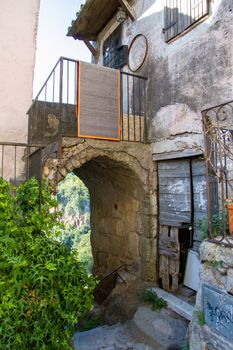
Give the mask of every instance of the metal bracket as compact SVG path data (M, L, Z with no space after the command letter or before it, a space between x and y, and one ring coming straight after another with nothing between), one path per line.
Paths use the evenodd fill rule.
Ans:
M167 27L162 29L162 32L165 33L165 31L166 31L176 24L178 22L173 22Z

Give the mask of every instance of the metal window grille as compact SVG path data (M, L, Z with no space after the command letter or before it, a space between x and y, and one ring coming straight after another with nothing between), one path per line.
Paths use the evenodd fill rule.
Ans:
M167 42L188 29L199 21L209 13L209 0L166 0L164 12L164 25L163 32L165 36L165 41Z
M103 65L112 68L118 69L122 67L127 64L128 49L128 45L122 45L121 40L121 36L122 26L119 26L105 41L103 47Z
M106 50L104 53L104 66L112 68L119 69L128 63L127 62L128 46L126 45L122 45L114 49L110 50Z

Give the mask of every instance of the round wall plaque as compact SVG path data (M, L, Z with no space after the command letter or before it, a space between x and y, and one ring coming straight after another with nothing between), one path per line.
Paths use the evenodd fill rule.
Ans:
M128 59L128 65L131 71L135 72L141 68L144 62L147 55L148 48L148 44L147 39L143 34L137 34L139 35L135 36L131 43L129 48Z

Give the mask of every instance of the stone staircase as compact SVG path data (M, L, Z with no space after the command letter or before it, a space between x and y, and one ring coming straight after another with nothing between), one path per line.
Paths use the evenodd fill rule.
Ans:
M82 350L163 350L182 350L186 342L186 336L190 319L191 319L194 308L186 302L158 288L153 288L158 296L166 300L168 304L168 308L160 311L152 311L150 307L146 305L140 305L138 309L131 320L123 324L119 324L111 326L103 326L89 331L76 334L75 341L75 350Z

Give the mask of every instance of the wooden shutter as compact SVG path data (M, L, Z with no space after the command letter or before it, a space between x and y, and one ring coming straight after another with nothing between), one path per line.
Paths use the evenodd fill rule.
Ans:
M166 3L164 11L164 27L163 31L165 35L165 41L167 42L179 34L183 32L192 25L208 14L209 10L209 0L166 0Z
M84 62L79 62L78 77L78 102L77 107L78 129L78 137L101 139L120 141L120 71L113 69L96 65L94 65Z

